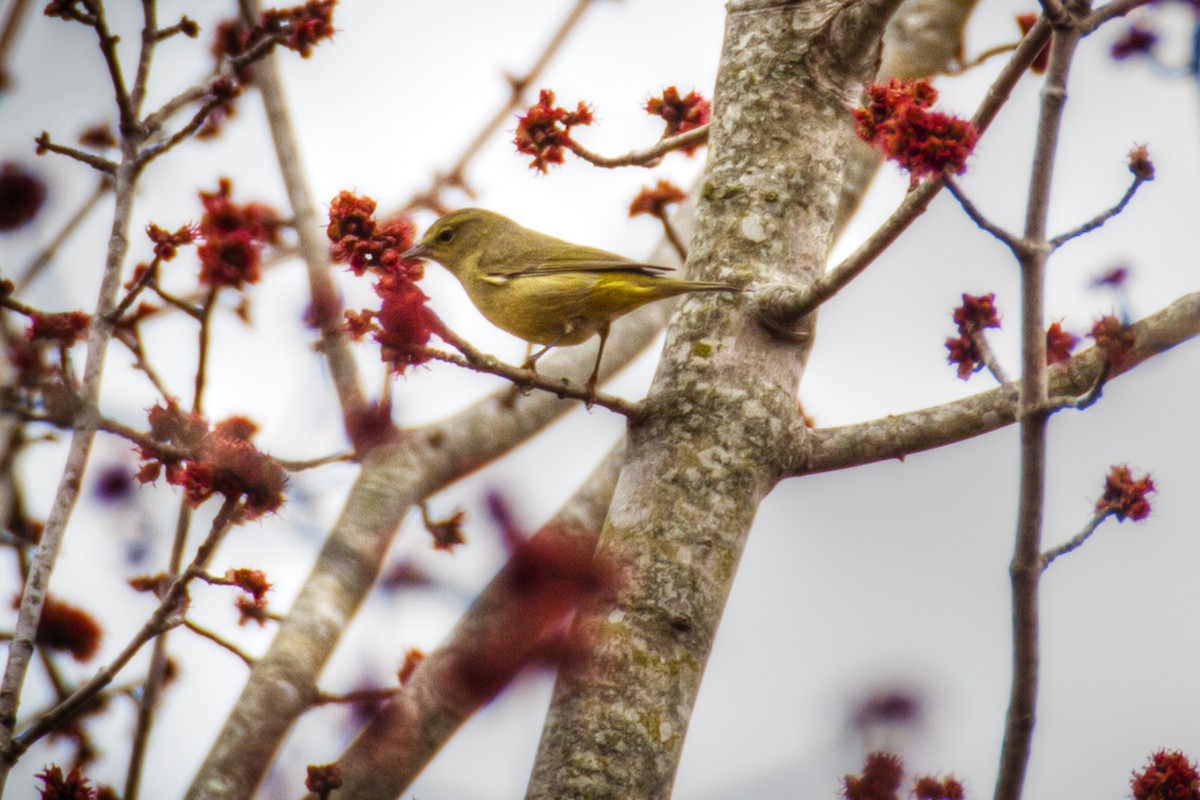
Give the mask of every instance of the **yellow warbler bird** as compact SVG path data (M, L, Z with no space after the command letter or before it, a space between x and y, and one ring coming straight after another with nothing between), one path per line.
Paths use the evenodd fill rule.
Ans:
M423 257L439 262L458 279L472 301L484 316L497 327L543 349L529 356L523 367L533 369L538 358L554 346L581 344L595 334L600 335L600 348L587 387L589 397L594 397L602 355L610 327L614 319L647 303L691 292L740 292L740 287L724 283L682 280L665 276L672 268L641 263L602 250L570 243L523 227L508 218L486 210L468 208L446 214L433 223L418 244L404 252L404 257Z

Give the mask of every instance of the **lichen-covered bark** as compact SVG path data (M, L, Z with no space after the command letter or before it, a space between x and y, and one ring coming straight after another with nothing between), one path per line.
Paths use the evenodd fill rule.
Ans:
M596 649L588 670L560 676L529 789L529 798L656 798L669 796L691 712L716 629L757 506L793 457L797 386L811 336L782 337L763 328L750 310L754 286L772 282L808 283L823 269L835 221L845 145L852 133L846 106L876 67L879 37L891 4L824 2L730 2L714 106L710 160L701 188L688 275L741 283L752 289L738 299L721 296L687 300L677 311L643 415L631 425L626 459L600 545L600 555L620 564L623 579L617 593L578 621Z

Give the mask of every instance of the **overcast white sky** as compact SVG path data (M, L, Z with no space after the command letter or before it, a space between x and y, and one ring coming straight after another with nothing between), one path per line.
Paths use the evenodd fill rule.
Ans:
M745 555L687 739L676 795L678 799L831 797L862 756L846 729L847 708L878 687L908 687L925 698L926 724L908 743L913 768L955 773L975 798L991 794L1010 672L1007 570L1016 504L1016 430L897 462L784 483L763 504ZM1195 511L1199 345L1193 341L1112 384L1096 407L1052 420L1046 542L1070 538L1086 521L1111 463L1152 471L1159 490L1151 519L1139 525L1107 523L1084 549L1053 565L1043 584L1043 684L1027 797L1125 797L1130 773L1158 747L1180 748L1199 758L1200 540ZM521 73L573 2L377 2L346 0L337 11L338 36L305 61L285 56L282 66L314 196L322 204L346 188L395 206L451 162L505 95L504 73ZM1078 334L1117 303L1089 281L1119 263L1132 267L1128 305L1139 318L1198 288L1200 139L1197 85L1106 59L1115 25L1085 41L1074 69L1051 218L1055 231L1072 226L1115 203L1129 182L1124 156L1135 143L1148 144L1158 171L1121 217L1055 255L1050 274L1048 312ZM800 396L819 426L842 424L933 405L989 388L986 376L957 381L943 347L960 294L994 291L1005 322L993 345L1012 373L1017 372L1017 270L1008 254L943 195L881 261L821 311L817 342ZM406 525L396 544L446 581L443 590L372 597L326 674L327 689L386 682L408 647L433 647L502 558L480 506L484 490L499 487L531 530L554 511L623 429L619 417L579 410L507 459L432 499L435 511L467 508L471 544L453 555L431 553L417 523ZM563 103L592 102L599 124L578 134L590 149L613 154L653 142L661 128L639 106L669 84L711 96L722 34L724 6L710 0L598 1L538 85L553 88ZM289 459L327 454L343 446L334 398L299 318L307 300L299 267L274 271L253 294L254 329L225 314L215 333L208 411L213 418L244 412L261 423L261 446ZM32 138L45 129L62 141L111 116L111 93L87 31L34 14L14 53L17 86L0 97L0 160L19 160L47 173L52 197L33 230L0 239L0 271L9 276L90 190L93 178L77 164L32 155ZM479 204L556 235L642 258L658 239L653 221L627 218L627 204L640 187L665 177L687 187L703 163L674 154L655 170L602 171L574 163L539 177L512 150L510 124L468 170ZM109 626L102 659L117 650L149 609L119 584L125 575L160 569L161 560L130 565L134 546L164 558L177 497L162 484L124 509L81 502L52 589L69 601L101 609ZM131 259L149 257L139 229L150 219L168 228L200 216L195 194L229 175L239 199L284 203L255 94L249 94L224 140L187 146L149 169L139 196ZM549 688L542 678L512 688L462 731L408 794L424 799L519 797L531 764ZM181 633L171 639L186 682L168 698L147 772L146 797L175 797L182 791L244 680L243 665L206 642ZM286 609L354 474L343 466L300 476L281 515L234 533L213 567L262 565L278 585L273 602ZM1015 230L1022 222L1039 79L1027 76L978 149L962 185L992 219ZM108 225L106 209L88 222L25 300L52 309L91 308ZM436 419L496 388L492 379L435 365L395 384L397 418L406 425ZM284 774L263 789L263 797L293 797L302 765L336 758L343 713L321 710L304 722L286 746ZM523 347L484 323L445 272L431 266L425 283L435 309L471 341L504 357L519 358ZM179 39L160 48L152 103L172 95L207 66L206 45ZM194 364L193 327L164 321L156 330L155 357L167 380L187 396ZM114 348L103 401L110 413L136 423L153 396ZM865 237L902 197L907 179L886 166L834 258ZM1014 38L1013 16L1034 6L1003 0L984 4L967 38L969 54ZM63 449L42 445L22 462L34 515L46 514ZM999 62L940 85L946 109L970 116ZM105 756L91 776L121 784L130 715L121 707L106 727ZM200 592L196 615L210 627L234 628L228 594ZM610 385L617 394L640 398L651 377L656 349ZM27 757L10 783L10 797L21 791L58 750ZM211 32L210 4L162 2L161 20L187 12ZM106 439L95 449L92 467L130 462L126 445ZM375 385L383 377L375 353L363 345L360 362ZM351 305L371 303L369 286L342 282ZM249 650L261 652L270 634L233 630ZM111 3L118 26L133 21L136 3ZM170 267L187 275L195 266L184 257ZM0 588L16 589L6 562Z

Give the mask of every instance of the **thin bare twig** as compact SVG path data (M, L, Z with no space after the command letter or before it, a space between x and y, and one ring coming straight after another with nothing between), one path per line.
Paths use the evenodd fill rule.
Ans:
M1147 179L1140 176L1135 175L1134 179L1120 200L1117 204L1076 228L1059 235L1049 240L1049 244L1052 249L1056 249L1072 239L1090 232L1102 226L1110 219L1123 211L1140 187Z
M688 250L672 224L668 215L664 213L658 215L663 227L665 237L671 245L679 258L681 264L685 264L688 256Z
M4 761L11 764L33 744L73 715L87 702L111 682L145 644L170 628L182 624L187 584L202 571L225 533L239 516L237 499L227 499L214 519L208 535L197 551L192 563L167 589L154 613L115 658L68 698L31 724L2 751Z
M710 126L706 124L675 136L662 139L654 145L646 149L632 151L623 155L614 157L606 157L591 151L571 140L567 145L575 155L598 167L613 168L629 166L654 167L670 152L707 141Z
M342 315L340 297L330 276L328 242L322 234L318 213L303 168L303 162L274 58L264 58L253 65L254 82L259 88L280 170L292 212L293 225L298 238L298 250L304 264L309 285L310 303L327 311L321 315L320 348L330 373L344 419L366 405L366 397L348 339L340 324ZM243 19L255 20L259 13L258 3L251 0L241 0Z
M50 152L68 157L85 164L108 176L112 176L117 168L116 163L100 156L75 148L57 144L51 141L49 133L44 131L35 140L38 153Z
M198 358L194 381L194 391L192 407L192 411L197 414L203 414L203 396L207 375L207 365L209 353L210 323L218 292L218 288L214 285L209 290L201 309L197 348L198 352Z
M1121 17L1138 8L1150 4L1154 0L1114 0L1095 10L1083 22L1081 28L1083 36L1087 36L1096 30L1101 25L1116 18Z
M1007 387L1012 385L1009 379L991 347L985 333L981 330L975 330L968 334L979 355L985 366L1000 385Z
M284 469L290 472L304 471L334 463L353 462L356 458L355 454L347 451L311 459L303 460L293 460L274 458L274 461Z
M1015 50L1019 42L1010 43L999 45L986 49L970 60L960 63L955 68L946 71L947 76L961 75L972 69L977 67L994 57Z
M25 290L44 270L51 262L58 251L83 222L103 197L112 191L112 183L109 177L105 176L100 179L96 187L58 232L39 252L15 281L15 292L19 293Z
M1097 529L1102 522L1113 513L1110 509L1095 513L1082 530L1068 541L1048 550L1042 554L1040 570L1044 571L1055 559L1080 547Z
M990 234L1008 247L1015 255L1022 244L1018 238L996 225L986 218L974 203L967 197L954 177L947 173L943 176L944 184L971 220L980 228Z
M552 393L559 397L588 401L592 398L586 388L572 386L566 378L554 379L544 377L531 370L507 364L490 355L481 352L441 324L437 335L461 353L463 357L431 348L423 348L420 352L434 359L479 372L483 372L505 378L518 387L532 387ZM640 412L640 405L607 395L597 394L593 403L631 419Z
M213 642L236 656L248 667L252 668L254 664L254 658L238 647L212 631L188 619L184 619L183 626L194 633Z
M418 208L428 208L443 214L447 209L440 199L442 191L448 187L461 187L471 196L470 191L465 182L465 171L470 162L487 143L495 132L510 120L510 115L521 107L529 87L542 73L559 50L569 34L578 24L593 0L577 0L533 64L522 77L509 76L510 94L492 118L488 120L448 170L436 173L429 187L416 193L403 205L401 213L407 213Z

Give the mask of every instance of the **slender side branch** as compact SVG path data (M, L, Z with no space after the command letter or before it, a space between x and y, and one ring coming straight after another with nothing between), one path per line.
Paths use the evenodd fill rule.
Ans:
M709 129L709 123L674 136L662 139L650 148L632 151L620 156L608 157L592 152L573 140L567 145L573 153L597 167L614 168L629 166L652 167L656 166L664 156L675 150L707 141Z
M510 121L510 115L522 105L527 89L539 77L562 46L570 32L576 27L593 0L577 0L533 64L525 74L519 77L509 76L510 95L495 114L481 129L450 168L444 172L437 173L429 187L414 194L403 206L402 214L423 207L442 213L447 210L440 198L442 190L450 186L460 187L471 194L465 183L465 172L469 163L486 144L497 130Z
M242 661L247 667L252 668L254 664L254 658L226 639L214 632L190 620L184 619L181 624L194 633L216 644L231 653Z
M1113 19L1121 17L1140 7L1150 4L1154 0L1113 0L1092 12L1083 23L1081 27L1082 35L1086 36L1090 34L1103 24Z
M56 728L111 682L145 644L168 629L182 624L188 583L200 574L226 532L239 516L237 499L227 499L214 519L208 535L199 547L190 567L170 584L153 614L116 657L69 697L35 722L8 745L0 756L8 763L12 763L35 742Z
M75 148L57 144L51 141L49 133L45 131L35 139L38 153L50 152L68 157L85 164L108 176L114 175L118 166L110 160Z
M1004 388L1000 387L963 399L934 407L850 425L805 431L786 476L791 477L843 469L894 459L956 443L1004 428L1017 421L1018 405ZM1182 343L1200 336L1200 291L1180 298L1167 307L1132 325L1135 338L1134 348L1110 377L1115 378ZM1066 363L1050 370L1049 391L1054 396L1077 396L1090 391L1097 384L1097 377L1108 370L1105 354L1100 348L1092 347L1075 355Z
M1015 254L1019 253L1020 243L1018 238L988 220L973 202L965 194L955 178L949 174L945 174L943 178L946 187L955 198L968 216L976 225L993 236L1008 247Z
M1102 226L1110 219L1123 211L1140 187L1147 179L1136 175L1134 179L1118 203L1106 211L1098 215L1091 220L1071 230L1050 239L1049 244L1052 249L1057 249L1067 242L1092 231Z
M350 346L340 325L341 313L339 295L329 274L328 243L320 232L320 222L303 169L303 163L274 57L267 57L253 65L255 82L260 89L278 162L293 213L294 225L299 241L299 252L305 265L312 305L327 310L320 317L320 348L330 372L344 417L366 405L365 395ZM257 0L243 0L245 15L251 19L256 18L260 10Z
M572 386L565 378L555 379L544 377L533 370L512 366L479 351L463 339L452 332L443 324L439 324L438 335L462 354L462 358L435 349L423 348L421 352L441 361L479 372L491 374L508 379L519 387L532 387L552 393L561 398L569 398L587 401L592 397L585 388ZM594 403L629 418L636 416L640 409L639 405L615 397L596 394Z
M1011 382L991 347L983 330L975 330L969 334L970 338L978 351L983 362L987 369L1002 387L1011 387Z
M1058 557L1075 550L1090 538L1100 525L1112 512L1108 509L1095 513L1082 530L1069 540L1044 552L1041 559L1041 568L1043 572Z
M50 263L63 245L96 207L101 199L112 191L112 183L110 177L102 177L93 191L80 205L57 233L38 253L16 280L14 294L22 293L44 270Z

